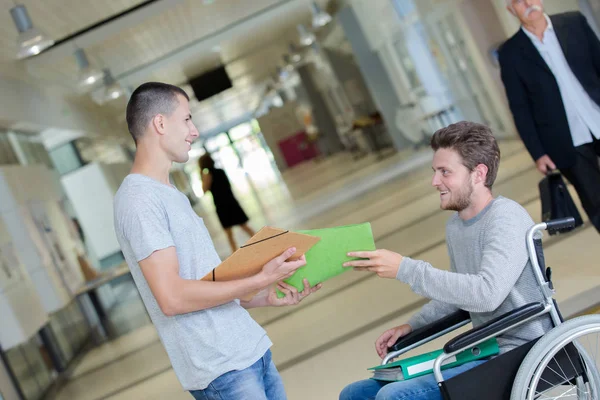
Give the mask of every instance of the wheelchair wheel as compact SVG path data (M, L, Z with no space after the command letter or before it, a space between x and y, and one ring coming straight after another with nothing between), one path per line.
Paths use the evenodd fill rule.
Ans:
M600 315L589 315L570 320L554 328L540 339L531 349L523 361L514 381L510 400L556 399L569 398L581 400L600 400Z

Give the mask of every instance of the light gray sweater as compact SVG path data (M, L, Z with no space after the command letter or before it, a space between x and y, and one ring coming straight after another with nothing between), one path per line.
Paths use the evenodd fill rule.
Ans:
M531 302L541 301L543 297L530 263L526 243L526 232L534 223L525 209L512 200L499 196L474 218L464 221L456 213L448 220L446 228L446 239L451 262L450 271L436 269L427 262L404 257L397 275L397 279L408 284L414 292L432 300L408 321L414 330L460 309L470 312L474 328L500 315ZM502 353L542 335L553 327L549 317L543 316L504 334L497 338Z

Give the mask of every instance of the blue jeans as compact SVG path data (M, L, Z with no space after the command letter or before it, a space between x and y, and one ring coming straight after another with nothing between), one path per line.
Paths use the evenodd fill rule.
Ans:
M236 370L228 372L220 376L210 383L206 389L202 390L190 391L191 395L197 400L287 400L282 380L272 360L271 350L268 350L263 357L251 366L243 370Z
M433 374L429 374L403 381L389 383L370 379L356 382L349 385L343 389L340 395L340 400L428 400L442 400L441 394ZM442 371L444 379L449 379L476 366L485 362L485 360L477 360L453 368L447 369Z

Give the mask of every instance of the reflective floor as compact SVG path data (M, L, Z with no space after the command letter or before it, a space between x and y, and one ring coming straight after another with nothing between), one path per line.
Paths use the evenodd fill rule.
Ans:
M439 268L448 268L449 262L444 239L444 224L450 214L439 209L439 196L431 187L430 151L399 153L376 163L373 157L354 161L350 156L340 155L318 163L309 163L281 175L285 185L274 182L240 192L240 200L251 218L251 224L256 230L265 224L293 229L326 227L367 221L371 223L378 247L397 251L404 255L426 260ZM322 290L296 307L251 310L251 314L266 329L274 344L272 349L274 360L283 377L289 399L335 399L347 383L369 377L367 368L378 364L379 360L373 348L374 341L384 330L402 323L425 302L402 283L359 272L349 271L327 282ZM71 379L58 394L58 399L191 399L190 395L182 391L155 331L139 305L139 301L134 297L119 307L115 318L121 321L138 321L128 332L86 354L75 368ZM546 262L553 267L556 297L565 316L571 316L597 304L600 280L598 233L587 224L568 235L545 238ZM541 219L537 185L541 177L519 140L501 143L503 157L494 192L520 202L537 222ZM221 258L229 255L229 247L214 215L211 200L207 195L196 208L209 228ZM428 345L427 349L441 347L441 339ZM247 240L241 231L236 233L239 244Z

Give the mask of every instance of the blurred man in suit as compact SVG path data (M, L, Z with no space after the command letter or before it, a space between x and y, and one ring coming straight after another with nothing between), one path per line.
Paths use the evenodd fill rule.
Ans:
M534 160L539 171L544 174L557 168L572 183L578 194L585 210L596 229L600 232L600 170L598 157L600 153L600 42L581 13L573 12L550 16L544 13L543 0L506 0L507 8L521 23L521 29L503 44L499 53L502 78L517 129L527 149Z

